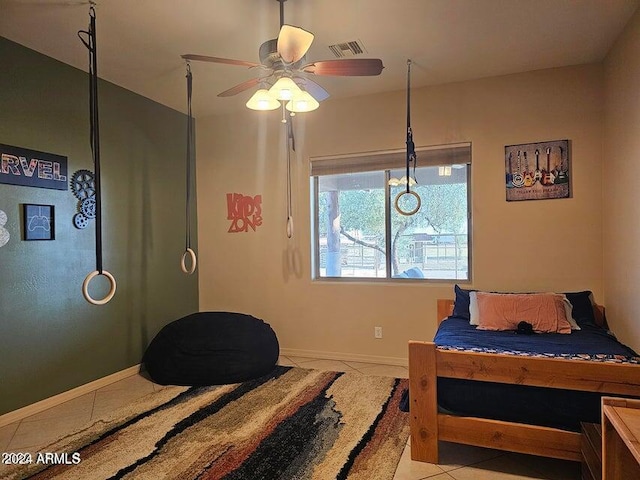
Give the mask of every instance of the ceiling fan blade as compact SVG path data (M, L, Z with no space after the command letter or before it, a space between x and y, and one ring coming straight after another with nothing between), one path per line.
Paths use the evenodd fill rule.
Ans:
M304 88L316 101L321 102L328 98L330 95L324 88L317 83L307 78L299 77L294 77L293 80L300 86Z
M192 54L185 54L181 57L186 60L205 61L205 62L220 63L240 66L255 67L261 67L262 65L257 63L240 60L231 59L216 57L202 55Z
M372 76L379 75L382 71L384 67L381 59L341 59L339 60L328 60L313 62L303 66L299 69L305 72L317 75L334 76Z
M306 54L312 43L315 35L301 28L285 24L281 28L277 41L277 50L284 63L291 64L300 60Z
M237 85L227 90L222 92L217 95L219 97L226 97L235 95L239 93L255 86L261 82L264 79L260 78L253 78Z

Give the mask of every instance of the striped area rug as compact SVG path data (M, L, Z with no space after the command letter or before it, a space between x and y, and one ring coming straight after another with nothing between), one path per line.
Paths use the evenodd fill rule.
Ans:
M68 464L48 465L33 463L10 473L4 472L3 479L33 478L38 479L150 479L182 479L269 480L308 479L391 480L409 435L408 414L400 411L399 402L403 389L407 388L407 380L277 366L271 374L255 380L239 384L210 387L169 387L146 396L124 409L46 447L43 451L58 454L67 453Z

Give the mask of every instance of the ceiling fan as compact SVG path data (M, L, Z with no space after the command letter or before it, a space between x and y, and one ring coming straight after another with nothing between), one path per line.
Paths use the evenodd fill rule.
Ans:
M280 31L278 37L264 42L259 49L260 63L194 54L185 54L181 57L188 61L201 61L234 65L259 69L258 76L234 86L218 94L219 98L232 96L259 85L261 89L257 90L247 103L247 107L256 110L272 110L284 105L286 109L293 113L310 111L316 109L321 101L329 97L329 93L321 86L308 76L372 76L379 75L384 67L380 59L344 59L313 61L306 61L306 54L315 37L312 33L301 28L284 23L284 0L277 0L280 5Z

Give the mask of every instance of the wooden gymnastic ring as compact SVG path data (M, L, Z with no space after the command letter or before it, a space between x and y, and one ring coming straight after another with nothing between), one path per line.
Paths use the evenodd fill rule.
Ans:
M195 252L191 248L187 248L183 254L181 260L181 269L183 273L191 275L196 271L197 260ZM185 261L187 255L189 255L191 260L191 268L189 269L186 268Z
M395 199L395 207L398 212L402 215L409 216L414 215L420 209L421 205L421 199L419 195L414 191L402 191L398 193ZM410 211L406 211L402 210L399 206L399 200L402 196L408 194L412 195L417 199L417 204L414 209Z
M83 295L86 300L90 303L94 305L103 305L107 303L112 299L115 294L117 285L114 276L104 269L101 273L96 270L88 274L85 279L82 286ZM104 298L100 300L93 299L88 292L88 286L90 282L94 277L99 275L103 275L109 279L110 285L110 290Z

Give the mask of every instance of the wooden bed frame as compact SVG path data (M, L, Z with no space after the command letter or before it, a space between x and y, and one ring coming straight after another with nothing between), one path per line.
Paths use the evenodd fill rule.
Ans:
M438 350L433 342L409 341L409 354L411 460L438 463L438 440L569 460L580 461L580 433L526 424L444 414L438 412L437 397L437 377L442 377L598 392L640 397L640 365L599 363L587 361L515 356L503 354L474 353ZM438 318L440 322L451 314L454 300L438 300ZM596 318L604 322L604 309L597 305Z

